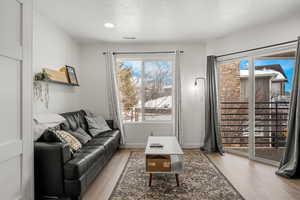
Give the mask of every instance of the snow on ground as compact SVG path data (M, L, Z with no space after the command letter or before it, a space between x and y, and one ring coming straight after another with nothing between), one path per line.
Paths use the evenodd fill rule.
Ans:
M162 97L152 100L145 102L145 106L143 107L156 108L171 108L172 106L172 96L166 96Z

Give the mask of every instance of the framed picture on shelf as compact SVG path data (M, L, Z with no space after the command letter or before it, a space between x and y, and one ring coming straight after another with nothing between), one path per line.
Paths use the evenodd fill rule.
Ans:
M75 68L70 66L66 66L66 72L69 82L69 83L73 84L78 85L78 82L75 70Z

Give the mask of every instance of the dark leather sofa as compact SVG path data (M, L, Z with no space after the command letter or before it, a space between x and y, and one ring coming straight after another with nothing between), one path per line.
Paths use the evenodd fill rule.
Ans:
M73 200L77 200L82 198L82 196L96 177L120 146L120 132L118 129L114 129L112 120L107 120L108 125L110 126L112 130L99 134L87 143L76 153L72 154L69 147L63 143L43 141L43 135L35 144L35 179L36 199L43 199L55 197L58 199L62 197L67 197ZM60 114L66 119L66 122L60 125L61 130L75 130L79 127L83 128L88 133L88 127L85 118L86 112L82 110L78 111Z

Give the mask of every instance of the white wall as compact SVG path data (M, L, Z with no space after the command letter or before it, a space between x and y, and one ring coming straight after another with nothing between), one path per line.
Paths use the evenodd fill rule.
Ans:
M34 25L33 56L34 54L33 63L33 73L40 72L44 68L57 69L65 65L74 66L76 69L77 74L80 84L79 57L79 45L71 37L50 21L39 13L35 12L34 17ZM48 110L45 105L39 101L34 101L34 113L52 112L59 113L69 111L73 111L79 108L79 88L49 83L49 94L50 98Z
M183 126L183 142L185 147L198 147L202 145L204 133L204 109L203 86L198 88L194 86L194 78L198 76L205 76L206 55L212 54L216 55L263 46L296 39L300 34L300 14L287 19L284 19L264 25L260 25L228 35L228 36L207 41L206 45L201 43L161 44L144 44L104 43L86 44L81 46L80 59L80 64L82 67L81 74L80 101L81 107L91 110L108 118L108 110L106 92L106 74L104 57L101 53L107 49L125 51L160 51L174 49L180 49L185 51L182 57L181 63L182 83L182 104ZM145 144L146 138L152 131L157 134L169 134L170 130L170 124L134 124L130 125L125 126L127 134L127 144L130 146L141 146Z
M105 61L102 52L108 49L124 51L154 51L175 50L177 49L184 50L181 61L182 93L183 136L183 144L187 147L200 147L204 133L204 106L203 91L199 91L203 88L194 86L194 78L200 76L204 77L205 73L206 56L205 45L199 43L191 44L117 44L99 43L91 45L86 44L81 47L81 60L80 65L82 66L81 75L81 106L102 115L106 118L108 118L108 110L106 92L106 78ZM154 124L140 124L126 125L127 145L137 147L144 146L148 135L153 131L155 135L170 134L171 126L168 124Z
M233 33L225 37L220 38L211 40L207 42L207 55L221 55L221 54L250 49L259 47L288 41L292 40L296 40L299 35L300 37L300 14L294 16L289 18L283 19L264 25L255 26L238 32Z
M81 107L91 110L108 118L108 108L106 92L106 74L104 57L101 53L107 49L125 51L158 51L180 49L185 51L182 57L181 63L182 83L182 103L183 125L183 142L185 147L198 147L202 145L204 133L204 109L203 86L194 87L194 78L199 76L204 77L205 75L206 55L214 54L215 55L253 48L296 39L300 34L300 14L291 18L285 19L265 25L261 25L237 32L221 38L210 40L205 44L200 43L160 44L142 44L106 43L96 42L93 44L84 44L80 46L80 52L77 44L65 33L42 16L37 14L34 29L35 38L34 47L34 71L38 71L43 67L51 67L56 68L66 64L77 67L76 68L80 83L80 88L73 88L57 85L50 85L50 101L49 110L45 109L43 104L35 102L35 112L61 112L75 110ZM127 144L130 146L144 146L146 138L152 131L156 134L169 134L170 130L170 124L148 124L146 125L138 124L126 125L127 135ZM82 69L79 73L79 63Z

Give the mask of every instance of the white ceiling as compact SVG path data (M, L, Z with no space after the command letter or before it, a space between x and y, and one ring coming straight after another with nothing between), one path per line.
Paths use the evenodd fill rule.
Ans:
M266 23L290 16L300 11L300 0L36 0L37 8L41 14L49 18L61 27L75 38L84 41L101 41L120 42L125 40L121 37L128 36L133 36L137 38L136 42L161 42L184 41L201 41L212 38L221 37L232 32L258 24L262 24ZM111 22L117 26L113 29L107 29L102 25L107 22Z

